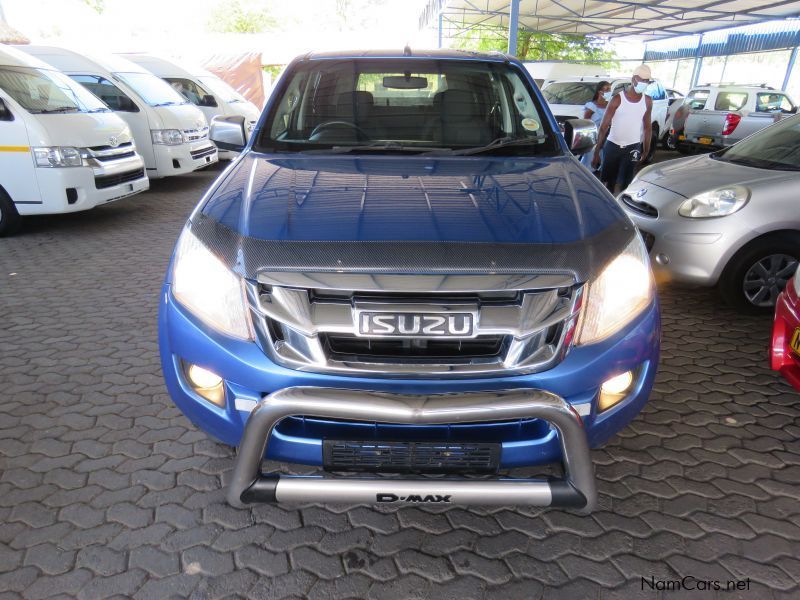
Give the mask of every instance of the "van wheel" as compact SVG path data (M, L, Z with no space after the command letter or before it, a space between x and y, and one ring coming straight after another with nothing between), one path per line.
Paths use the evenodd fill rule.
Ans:
M0 188L0 237L13 235L20 228L22 219L17 211L15 206L11 199L5 191Z
M753 241L741 250L730 260L721 277L718 286L719 291L724 301L740 312L752 314L772 311L779 295L796 270L800 259L800 235L788 233L780 233Z

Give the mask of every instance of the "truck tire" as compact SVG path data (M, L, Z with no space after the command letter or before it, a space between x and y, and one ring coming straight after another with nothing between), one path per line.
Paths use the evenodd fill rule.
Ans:
M15 206L6 192L0 187L0 237L13 235L20 228L22 219L17 211Z
M780 232L759 238L746 245L733 256L723 271L718 284L718 290L724 301L739 312L751 314L772 312L778 295L792 276L800 259L800 233Z

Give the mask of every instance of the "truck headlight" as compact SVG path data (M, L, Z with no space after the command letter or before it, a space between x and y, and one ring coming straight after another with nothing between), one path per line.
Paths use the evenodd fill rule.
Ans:
M187 228L183 231L176 248L172 277L172 291L175 298L201 320L218 331L239 339L249 340L253 339L253 331L247 304L243 279L230 270Z
M79 167L83 165L80 149L73 147L34 147L32 150L35 162L37 167L45 167L49 168L60 167Z
M727 216L741 209L748 201L750 197L750 192L748 188L738 185L731 185L699 194L688 199L681 204L678 211L679 215L689 218L709 218Z
M648 255L640 236L636 235L626 248L604 268L600 274L586 285L584 303L578 326L577 344L588 344L600 341L615 333L639 314L653 299L653 282Z
M184 137L182 132L177 129L156 129L151 131L151 135L153 144L172 145L179 145L184 143Z

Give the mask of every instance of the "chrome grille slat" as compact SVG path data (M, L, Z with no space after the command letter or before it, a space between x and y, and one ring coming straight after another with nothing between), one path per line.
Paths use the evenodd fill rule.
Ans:
M569 349L582 297L582 285L555 288L516 288L492 276L483 281L471 276L460 282L443 282L446 289L457 289L454 295L417 291L423 285L409 281L417 276L393 276L393 288L368 287L367 291L357 288L323 287L316 278L312 286L304 288L248 282L248 295L261 346L277 363L296 370L352 375L425 377L434 375L451 376L485 374L506 375L536 372L550 367L560 361ZM469 336L454 333L445 336L372 335L358 332L357 315L365 306L377 312L450 314L471 311L475 316L474 329ZM543 281L533 277L511 276L520 282ZM500 337L497 351L492 353L487 350ZM446 343L471 340L472 355L468 344ZM337 279L326 273L325 280L329 283ZM442 348L453 348L452 354L444 353ZM351 281L351 276L344 275L343 280ZM409 343L385 343L403 340Z

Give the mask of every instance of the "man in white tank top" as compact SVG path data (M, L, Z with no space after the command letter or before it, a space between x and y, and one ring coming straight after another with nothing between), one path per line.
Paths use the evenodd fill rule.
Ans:
M615 196L630 184L637 167L641 165L649 154L652 129L651 113L652 109L652 99L644 93L651 81L651 69L646 65L639 65L634 71L632 77L632 85L612 98L607 108L598 133L598 139L592 165L595 170L600 166L600 153L602 148L603 161L600 179Z

